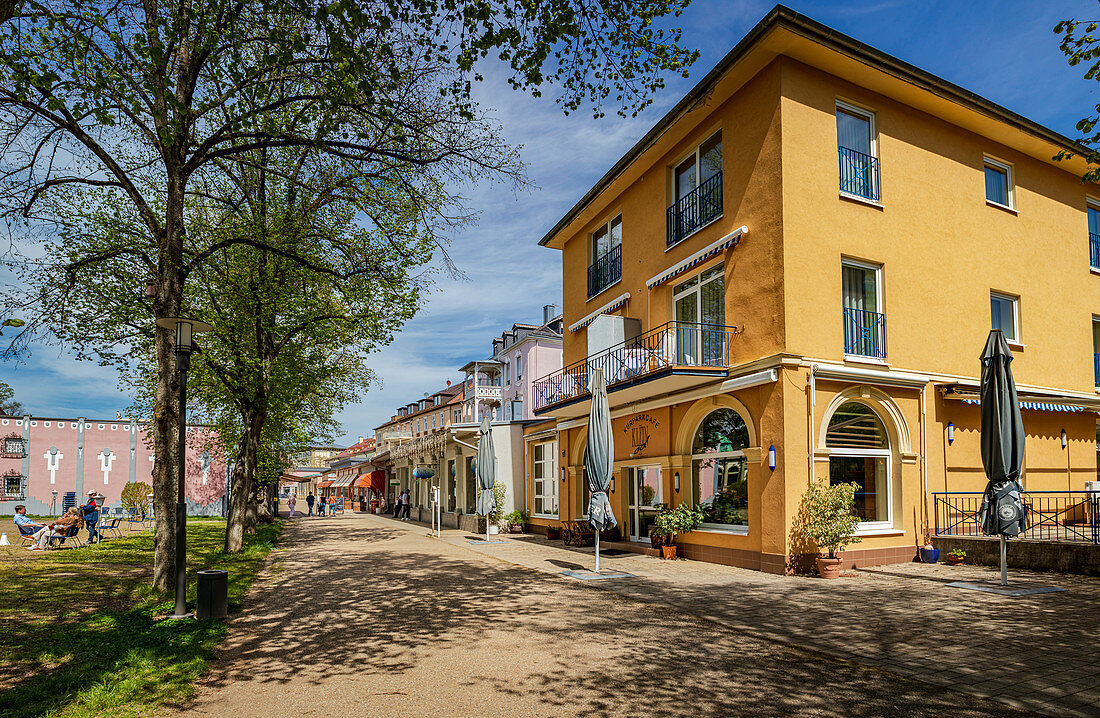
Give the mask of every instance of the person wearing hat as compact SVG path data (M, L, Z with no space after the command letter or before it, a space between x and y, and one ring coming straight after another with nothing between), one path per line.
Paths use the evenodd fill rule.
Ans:
M92 543L98 541L99 536L96 527L99 517L99 507L96 502L97 491L93 489L87 492L88 498L87 502L83 507L83 518L88 531L88 543Z

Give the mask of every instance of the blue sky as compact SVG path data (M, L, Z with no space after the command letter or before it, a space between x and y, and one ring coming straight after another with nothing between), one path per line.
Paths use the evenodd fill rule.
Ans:
M687 80L676 78L639 118L623 119L612 115L596 121L583 112L566 117L549 96L538 99L510 90L500 74L490 71L477 93L483 105L494 110L509 144L520 145L534 189L517 194L498 186L463 189L470 207L480 211L479 224L454 237L449 251L467 279L451 280L442 273L419 313L389 347L370 358L381 380L357 405L347 407L341 417L345 432L339 443L349 443L388 419L394 408L442 387L466 361L488 355L491 339L513 323L538 321L543 303L561 304L560 253L537 246L537 241L638 138L767 13L774 3L751 0L695 0L680 19L685 42L703 53ZM1098 102L1099 83L1081 79L1082 69L1068 67L1051 30L1060 18L1100 19L1100 5L1095 0L919 2L896 0L794 1L788 6L834 28L977 93L1071 137L1077 120ZM73 360L56 347L39 347L22 365L0 364L0 377L15 387L18 398L36 415L110 417L130 403L111 369Z

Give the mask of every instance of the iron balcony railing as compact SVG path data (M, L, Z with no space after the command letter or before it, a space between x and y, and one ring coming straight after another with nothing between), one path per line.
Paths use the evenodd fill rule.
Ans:
M674 245L696 230L712 221L723 213L722 172L718 172L680 199L667 210L667 246Z
M621 244L613 247L588 267L588 278L587 293L588 297L593 297L620 280L621 276Z
M1095 269L1100 269L1100 234L1089 233L1090 259L1090 266Z
M852 149L839 147L839 182L841 191L850 194L865 198L876 202L880 200L879 179L879 160L874 157Z
M732 339L739 331L736 327L673 321L669 322L636 337L620 343L537 380L533 383L534 407L536 411L551 405L577 398L589 392L589 382L595 368L603 369L606 382L610 386L675 367L705 367L726 368L732 365Z
M1018 538L1048 541L1100 543L1100 492L1080 491L1024 491L1022 495L1026 518L1026 529ZM983 492L937 492L933 495L936 536L981 536L980 512L983 496Z
M885 316L877 312L847 308L843 309L844 324L844 353L848 355L871 357L881 359L886 359L886 337Z

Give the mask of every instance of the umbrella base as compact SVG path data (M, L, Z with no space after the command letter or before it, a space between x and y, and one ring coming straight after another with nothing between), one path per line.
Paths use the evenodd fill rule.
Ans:
M1068 589L1052 586L1004 586L997 584L993 584L962 582L953 582L946 585L952 587L985 592L1013 597L1065 591Z
M472 545L502 544L507 543L502 540L467 540L468 543Z
M563 575L581 580L594 580L618 578L631 578L635 576L629 573L617 572L604 572L598 573L588 570L582 570L578 571L562 571L560 575Z

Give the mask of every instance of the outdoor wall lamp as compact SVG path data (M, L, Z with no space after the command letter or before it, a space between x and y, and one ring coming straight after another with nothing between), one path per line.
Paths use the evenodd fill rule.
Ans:
M949 422L947 428L947 440L949 444L953 444L955 432L955 427L953 422Z
M610 493L614 493L615 491L615 478L611 476L609 489Z
M674 474L674 492L680 492L680 475L677 470Z
M776 451L774 445L770 445L768 453L768 458L769 470L774 471L776 467Z
M1063 449L1067 449L1067 433L1063 428L1061 431L1061 444Z

